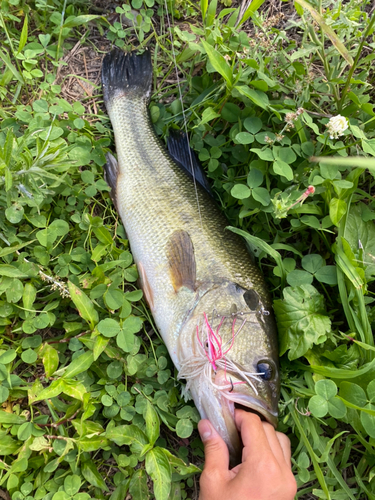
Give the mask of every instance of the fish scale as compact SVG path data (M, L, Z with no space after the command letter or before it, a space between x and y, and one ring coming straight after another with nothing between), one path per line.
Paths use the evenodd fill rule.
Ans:
M246 320L244 328L235 340L228 356L238 368L232 378L238 377L236 391L226 397L228 401L237 394L242 405L245 380L240 373L253 372L259 359L267 358L277 372L277 344L269 297L262 276L249 255L243 242L237 235L225 230L228 223L213 198L182 169L168 154L154 132L148 111L151 78L147 80L152 65L147 66L147 56L126 55L116 50L104 59L102 76L105 103L114 131L117 155L117 165L111 169L107 166L107 177L112 188L117 210L123 222L134 259L140 271L142 286L151 308L154 319L177 369L185 366L188 359L205 359L197 340L197 328L206 312L217 323L223 315L238 314L238 328ZM214 372L208 382L200 377L189 386L201 416L208 416L215 425L215 417L211 415L201 392L210 390L212 409L225 407L215 404L223 395L209 388L215 376ZM266 399L278 393L278 380L270 387L262 382L256 392ZM227 319L219 332L224 344L231 341L233 333L231 323ZM231 438L227 430L229 424L222 419L216 423L231 449ZM246 291L253 294L257 302L256 310L251 310L244 299ZM264 403L268 413L275 415L274 402Z
M195 189L189 178L171 160L161 145L150 125L146 101L142 99L136 100L128 99L124 96L111 102L108 112L112 122L115 134L119 164L121 165L120 190L122 201L121 209L129 210L133 198L138 205L141 200L148 201L152 198L152 208L162 214L167 224L173 224L176 213L170 211L176 208L181 209L181 219L188 212L192 223L188 228L202 238L202 231L205 238L211 239L210 244L216 246L215 252L221 254L221 259L216 259L227 263L229 273L233 276L238 273L246 286L256 282L265 286L257 268L252 263L242 243L236 237L220 238L227 223L214 202L203 193L199 193L203 228L197 224L197 206ZM142 220L148 212L149 203L138 208L138 215ZM228 252L234 256L244 259L245 265L241 263L235 264L228 257ZM218 234L212 239L212 229L216 230ZM125 226L131 225L131 221L126 219ZM147 233L147 227L143 225L143 231ZM149 229L155 230L154 224ZM163 244L165 240L159 240ZM138 168L141 163L142 169Z
M194 184L169 157L156 137L149 121L146 100L130 100L123 96L113 101L108 111L113 127L121 174L118 179L117 188L118 210L132 245L132 250L135 261L142 262L155 296L160 297L160 310L158 303L154 314L156 321L159 314L165 315L165 294L174 294L173 287L168 281L168 265L165 252L165 246L171 234L176 230L182 229L187 231L192 239L197 259L197 279L203 282L214 281L216 276L234 281L246 288L250 288L264 284L257 267L253 263L242 241L225 231L227 223L215 202L198 187L198 192L201 220L198 215L197 200ZM161 335L172 333L168 330Z

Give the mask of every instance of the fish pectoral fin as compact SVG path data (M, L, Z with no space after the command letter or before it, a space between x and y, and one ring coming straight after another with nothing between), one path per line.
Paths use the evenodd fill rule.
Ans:
M188 233L183 230L176 230L170 238L166 246L166 252L168 260L170 273L172 284L176 293L184 286L193 291L196 289L196 264L193 243Z
M117 185L117 181L119 174L119 168L118 163L115 157L111 153L107 153L106 158L107 162L104 166L104 178L107 183L111 189L110 196L115 207L118 213L117 202L117 195L116 191Z
M154 301L153 292L148 280L145 270L141 262L140 264L140 261L137 265L138 271L139 269L140 279L140 285L144 294L145 300L152 311L154 308Z

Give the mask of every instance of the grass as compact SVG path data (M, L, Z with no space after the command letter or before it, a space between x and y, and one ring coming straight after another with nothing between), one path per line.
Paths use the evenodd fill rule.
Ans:
M83 2L13 0L1 3L0 152L0 242L0 427L0 482L4 498L62 500L151 498L159 500L197 498L199 471L203 461L202 445L195 430L199 416L192 403L180 399L182 386L135 282L138 276L122 225L112 205L102 173L106 152L113 147L112 131L103 107L99 76L101 57L114 45L125 49L152 45L155 78L150 112L156 131L164 140L170 128L184 128L184 115L192 145L205 168L215 196L234 231L245 237L263 271L273 299L279 330L282 382L279 429L290 436L293 448L293 469L299 485L298 499L375 499L374 469L375 405L373 321L375 257L374 198L375 114L373 107L374 54L373 27L375 17L369 2L297 2L276 10L274 4L253 1L240 22L236 6L204 2L167 2L173 41L162 2L135 0L111 13ZM332 128L331 118L341 114L341 128ZM175 73L177 66L183 100L181 104Z

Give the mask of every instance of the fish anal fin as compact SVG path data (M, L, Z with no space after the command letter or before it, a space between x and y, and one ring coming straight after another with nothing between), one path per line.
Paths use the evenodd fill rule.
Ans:
M183 230L176 230L172 235L169 240L166 247L166 251L173 288L177 292L182 287L186 287L193 291L196 289L196 264L193 243L188 233Z
M107 162L104 166L104 178L107 183L111 189L110 196L115 207L117 211L117 181L119 174L119 168L118 163L115 157L111 153L107 153L106 158Z
M143 266L142 263L138 263L137 268L139 272L140 276L141 286L145 299L150 309L153 310L154 308L154 301L153 292L147 277L147 275Z

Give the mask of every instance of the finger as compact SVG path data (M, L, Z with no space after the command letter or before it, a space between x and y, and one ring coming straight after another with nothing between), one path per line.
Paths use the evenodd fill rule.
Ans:
M208 420L201 420L198 425L198 430L204 445L205 459L204 471L214 471L227 473L229 470L229 453L228 448L223 439L219 435Z
M286 462L289 467L292 467L291 460L291 444L289 438L284 434L276 431L276 435L279 442Z
M256 454L259 449L266 451L271 451L271 449L261 421L257 415L241 410L235 409L235 421L238 429L241 435L242 442L244 447L243 454L243 462L247 460L249 456Z
M280 440L278 439L277 434L273 426L266 422L262 422L263 428L266 435L272 452L277 461L281 466L285 461L285 457L282 449Z

